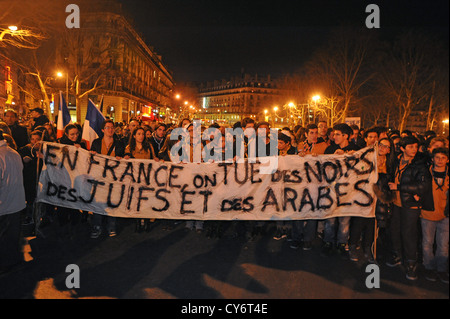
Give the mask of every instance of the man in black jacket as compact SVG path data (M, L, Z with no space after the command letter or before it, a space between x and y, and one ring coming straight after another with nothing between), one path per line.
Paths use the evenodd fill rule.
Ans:
M33 118L34 119L30 122L32 123L31 131L34 131L36 128L37 127L45 124L49 122L49 118L44 114L44 110L40 108L35 108L31 110L30 109L30 113Z
M402 255L406 265L406 278L410 280L417 280L417 270L418 224L419 217L422 209L433 211L434 207L431 184L431 175L428 169L426 161L418 155L418 139L412 136L405 136L400 143L400 148L402 152L399 156L395 171L395 176L393 181L389 183L389 188L395 193L390 228L392 257L386 263L389 267L394 267L402 263Z
M11 109L7 109L4 113L4 120L5 122L9 127L11 131L12 136L16 144L18 149L28 144L30 141L28 134L27 128L18 124L18 117L16 111Z
M324 244L321 255L328 256L332 253L335 246L338 252L342 257L346 257L347 254L346 249L348 242L351 217L350 216L340 217L329 218L324 221ZM349 154L360 149L356 144L350 142L350 138L353 133L353 131L350 126L344 123L340 123L333 126L335 143L327 147L324 154L334 154L338 155Z
M164 144L165 139L166 135L166 131L167 127L164 123L158 123L156 127L154 132L153 132L151 137L149 138L149 142L151 143L156 154L159 154L159 152Z
M102 125L103 137L95 139L92 143L90 150L92 152L115 157L119 159L124 156L125 150L125 146L121 140L115 136L115 128L114 123L111 119L106 119ZM92 239L98 238L101 234L101 226L103 218L103 215L94 213L93 218L93 228L91 234ZM114 237L116 234L116 217L106 216L107 226L108 232L110 237Z

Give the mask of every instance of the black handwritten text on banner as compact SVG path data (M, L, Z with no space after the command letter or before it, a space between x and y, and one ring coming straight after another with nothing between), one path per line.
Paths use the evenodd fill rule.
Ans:
M366 148L349 155L325 155L300 157L295 155L279 157L277 170L271 174L260 173L265 164L257 161L210 163L175 163L133 159L122 160L99 154L94 155L87 151L75 147L52 143L44 143L44 163L39 182L38 201L56 205L120 217L204 220L277 220L320 219L343 216L373 217L376 199L372 188L377 179L376 156L373 148Z

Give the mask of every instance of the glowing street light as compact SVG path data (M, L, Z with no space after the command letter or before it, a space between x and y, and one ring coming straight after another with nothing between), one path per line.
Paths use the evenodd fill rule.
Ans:
M18 27L14 25L10 25L12 26L8 26L7 30L6 27L0 34L0 41L4 40L3 39L6 34L13 35L13 36L17 35L16 32L18 29Z
M70 104L69 103L69 97L68 80L68 74L67 72L65 73L66 77L66 105ZM59 71L58 71L56 75L58 76L56 77L63 78L64 74L63 72Z
M443 125L444 132L442 133L445 134L446 130L446 125L450 124L449 123L449 119L446 119L442 121Z
M21 29L15 25L11 25L7 27L0 27L0 42L11 45L16 47L21 48L35 49L39 47L38 41L45 39L45 37L41 34L36 33L33 31L25 29ZM4 46L4 45L0 43L0 46ZM4 37L8 35L11 37Z
M314 95L312 98L313 101L316 102L319 100L320 100L320 95Z

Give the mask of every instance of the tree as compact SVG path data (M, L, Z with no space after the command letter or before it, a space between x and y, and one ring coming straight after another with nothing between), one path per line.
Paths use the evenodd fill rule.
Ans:
M34 0L23 0L19 1L11 0L0 0L0 7L3 9L0 13L0 47L3 47L5 54L14 60L24 74L31 76L37 87L39 92L32 92L34 86L28 87L20 87L20 90L33 97L43 101L43 105L50 120L53 120L53 116L50 110L50 99L49 95L51 78L50 65L54 59L52 47L56 39L58 39L58 32L65 26L64 22L65 16L65 7L69 2L68 0L56 1Z
M400 34L394 42L390 46L387 52L381 57L379 62L380 70L379 84L384 96L397 108L398 124L398 128L401 132L405 129L408 117L416 106L427 102L427 98L432 105L434 102L430 98L433 94L433 81L436 75L437 65L434 64L433 57L431 51L436 45L424 34L415 30L411 30L407 32Z
M434 52L438 52L437 57L442 57L442 59L437 60L436 63L440 67L435 69L435 76L429 93L429 97L427 117L427 130L431 130L435 129L437 123L439 123L444 118L448 118L449 100L449 83L448 50L444 50L440 48L435 47Z
M3 8L0 12L0 47L6 47L10 46L22 49L36 49L40 47L44 41L49 39L52 33L64 24L65 6L68 1L24 0L19 1L15 0L0 0L0 8Z
M290 118L290 114L295 118L301 118L297 123L303 126L308 124L307 118L308 104L315 93L314 88L310 85L312 84L303 68L294 73L285 75L277 81L277 84L280 89L281 94L276 103L279 105L280 113L281 117Z
M103 80L107 71L110 66L111 57L117 48L117 39L110 32L99 30L98 26L93 28L91 24L97 23L95 14L88 12L84 14L84 21L88 21L78 29L66 29L62 34L57 47L57 60L60 61L60 66L66 73L70 81L69 92L75 96L77 109L77 121L82 123L82 111L81 100L102 86Z
M54 68L54 58L55 60L54 49L52 43L48 41L44 41L38 49L34 50L23 50L16 47L8 48L8 56L15 56L15 62L27 79L26 83L24 87L19 87L21 91L35 99L41 100L43 106L50 121L53 121L53 116L50 107L52 88L51 86L54 82L55 75L51 72Z
M329 121L333 123L344 121L347 116L352 112L352 107L356 105L359 100L358 92L373 76L368 67L367 69L369 53L373 36L365 30L357 30L342 27L332 33L326 46L318 50L306 66L307 72L314 84L322 88L322 95L333 101L328 107L333 109L333 118Z

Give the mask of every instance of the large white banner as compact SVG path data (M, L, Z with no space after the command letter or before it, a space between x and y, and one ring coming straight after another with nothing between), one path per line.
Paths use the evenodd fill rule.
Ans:
M239 162L205 163L174 163L150 160L122 159L91 153L80 148L53 143L45 143L43 149L43 167L39 182L38 201L117 217L204 220L279 220L322 219L341 216L374 217L376 199L372 188L377 179L376 157L374 148L366 148L349 155L325 155L300 157L296 155L277 157L277 165L271 174L264 173L269 164L250 160Z

